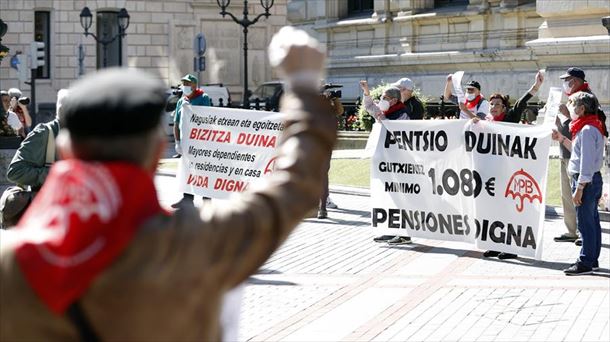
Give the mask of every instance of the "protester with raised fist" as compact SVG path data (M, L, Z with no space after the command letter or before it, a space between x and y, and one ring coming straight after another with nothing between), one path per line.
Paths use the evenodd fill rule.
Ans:
M15 229L0 232L0 341L219 341L225 339L219 318L223 295L256 272L282 243L310 210L316 208L322 191L323 162L328 159L336 138L335 120L328 105L318 97L318 83L323 73L324 55L317 42L302 31L283 27L273 39L270 51L272 65L278 68L287 85L281 109L285 116L285 128L278 148L274 172L255 187L233 198L229 205L211 203L203 213L189 205L170 214L160 206L153 180L159 159L165 150L166 139L161 123L166 101L165 84L156 78L136 69L108 69L88 75L73 84L60 115L61 130L58 141L64 159L55 164L39 194Z

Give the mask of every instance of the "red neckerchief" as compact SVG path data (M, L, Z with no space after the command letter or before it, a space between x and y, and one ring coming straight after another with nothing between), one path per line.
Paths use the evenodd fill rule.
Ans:
M481 94L479 94L474 100L470 101L466 98L465 104L470 111L472 111L479 103L483 98Z
M109 267L131 242L142 223L147 219L163 212L158 201L152 175L136 165L121 162L97 163L72 159L55 162L41 190L17 226L16 231L22 240L16 250L16 259L29 284L50 310L59 314L65 311L69 305L82 296L99 274Z
M18 106L17 106L14 111L22 125L25 126L25 115L22 108Z
M204 91L202 89L198 88L193 91L187 96L186 96L189 100L189 101L195 98L204 94Z
M504 112L501 114L496 116L492 116L492 121L498 121L500 122L504 120L506 113Z
M589 87L588 82L584 82L580 87L571 93L566 93L567 96L571 96L571 95L576 93L580 91L590 92L590 91Z
M571 134L575 138L578 132L586 125L590 125L598 129L604 137L604 130L601 122L596 114L586 114L577 119L570 122L569 127Z
M399 110L406 108L406 107L403 102L398 101L395 105L393 105L386 111L382 113L386 116L390 115Z

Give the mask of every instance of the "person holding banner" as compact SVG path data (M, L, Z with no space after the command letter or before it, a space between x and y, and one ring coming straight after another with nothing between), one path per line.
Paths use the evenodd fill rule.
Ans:
M361 80L360 85L363 92L363 104L368 113L376 119L376 121L387 120L409 120L408 109L402 101L401 103L401 92L399 88L392 86L384 90L381 98L378 103L374 103L370 95L370 89L366 80ZM373 242L386 242L391 245L411 244L412 242L411 238L407 236L382 235L374 238Z
M272 40L272 66L279 68L288 85L281 108L286 120L277 153L274 172L227 204L209 205L203 213L191 206L169 214L161 208L153 181L158 162L164 151L166 142L161 123L166 101L165 84L157 78L135 68L112 68L89 74L73 84L60 115L61 130L57 142L64 159L54 164L43 188L15 230L0 231L0 331L1 341L151 341L219 341L225 338L220 321L221 304L224 294L256 272L282 243L310 210L315 208L322 192L323 162L328 159L336 139L335 120L327 104L319 98L317 84L323 71L324 59L319 43L302 31L282 28Z
M446 83L444 91L444 98L459 106L460 110L460 119L470 119L476 117L484 120L490 111L489 102L485 99L481 93L481 86L479 82L473 80L466 84L466 91L464 102L457 96L452 94L451 90L453 86L452 77L454 76L451 74L446 77Z
M177 101L174 117L174 127L175 151L179 157L183 154L181 141L183 140L182 108L184 104L189 104L193 106L211 106L211 102L210 98L202 89L198 88L198 78L191 74L186 74L181 80L181 88L183 96ZM192 204L194 200L194 196L191 194L184 193L182 199L178 202L171 205L172 208L178 208L184 203Z
M596 97L592 94L580 91L570 96L567 105L572 121L570 125L570 131L573 141L554 129L551 137L559 143L572 151L568 166L568 173L571 177L572 187L572 198L576 211L577 226L581 236L582 244L580 255L576 263L563 271L567 275L582 275L592 273L593 269L599 267L598 259L601 251L601 230L600 219L597 205L601 197L602 187L601 167L603 158L604 138L607 133L607 128L604 123L600 121L597 113L599 105Z
M527 108L527 103L538 91L544 80L543 74L539 71L535 76L534 84L530 88L515 104L512 108L509 108L509 104L508 97L499 93L494 93L490 98L490 114L485 119L489 121L517 123L520 121L523 111ZM517 258L517 254L496 251L492 250L488 250L483 253L483 257L497 257L501 260ZM472 119L475 123L480 120L478 117Z
M490 113L485 119L489 121L504 122L519 123L523 113L527 106L528 101L534 96L535 96L544 80L543 74L539 71L535 76L534 84L530 88L520 99L519 98L511 109L509 106L508 96L497 93L492 94L489 100L490 104ZM478 119L478 117L473 119L474 120Z

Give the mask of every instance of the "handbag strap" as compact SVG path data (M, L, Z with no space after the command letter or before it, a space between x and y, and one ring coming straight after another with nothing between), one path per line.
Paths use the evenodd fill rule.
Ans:
M47 128L48 132L48 136L46 150L46 156L45 165L49 166L55 162L55 155L56 151L55 146L55 137L52 126L49 122L44 126Z

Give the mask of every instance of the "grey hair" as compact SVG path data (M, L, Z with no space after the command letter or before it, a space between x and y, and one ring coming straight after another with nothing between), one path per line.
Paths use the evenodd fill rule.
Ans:
M599 106L597 99L593 94L581 91L571 95L569 98L574 104L576 106L584 105L585 109L585 115L590 114L597 114Z
M392 86L385 89L384 94L391 98L400 100L401 98L401 93L399 88L397 87Z

